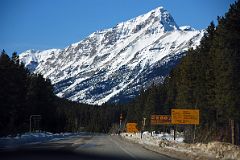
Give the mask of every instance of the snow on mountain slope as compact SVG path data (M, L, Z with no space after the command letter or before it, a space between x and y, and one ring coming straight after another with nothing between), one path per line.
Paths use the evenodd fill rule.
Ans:
M19 55L21 61L32 71L36 73L40 73L51 80L55 87L55 91L58 96L67 98L74 101L91 104L96 104L100 105L107 102L124 102L136 96L142 88L149 86L152 82L161 82L169 72L171 68L175 66L179 60L190 47L195 47L199 44L204 32L195 30L188 26L180 27L177 25L172 17L162 6L145 14L124 22L117 24L115 27L95 32L79 42L73 44L63 49L53 49L42 51L29 50Z

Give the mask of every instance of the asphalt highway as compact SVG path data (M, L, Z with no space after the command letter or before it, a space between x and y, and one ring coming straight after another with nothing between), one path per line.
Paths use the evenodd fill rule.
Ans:
M33 144L24 145L13 149L7 149L0 151L0 159L3 160L5 159L10 160L51 160L55 159L60 160L99 160L97 159L104 160L175 160L171 158L146 149L142 146L138 144L131 143L123 140L120 136L116 135L112 136L103 134L96 134L92 135L86 135L79 137L45 143Z

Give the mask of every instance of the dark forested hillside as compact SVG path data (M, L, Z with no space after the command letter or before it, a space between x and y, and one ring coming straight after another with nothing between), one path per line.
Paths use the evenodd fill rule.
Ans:
M112 124L119 121L120 107L108 105L109 106L92 106L78 103L59 98L54 95L53 88L50 81L42 77L42 75L36 74L32 74L26 69L25 69L23 64L19 64L18 56L15 52L11 59L3 50L0 56L0 130L0 135L2 136L10 134L15 134L29 131L30 119L30 115L40 115L41 117L40 123L38 129L43 131L58 132L70 131L75 132L79 131L108 132L111 128Z
M1 85L0 94L0 134L3 135L14 133L25 132L29 130L29 119L30 115L41 115L45 118L42 119L41 126L47 130L52 131L54 130L52 126L54 126L56 122L55 119L55 109L54 102L55 96L53 93L53 88L49 80L45 79L40 75L35 74L31 74L27 69L25 69L23 64L19 64L18 56L14 52L12 58L9 58L5 51L2 51L0 58L0 87Z
M229 11L222 17L218 17L218 24L216 27L212 22L208 27L200 45L195 50L191 49L188 52L177 67L172 70L170 74L160 86L153 86L149 89L141 93L132 104L129 104L128 120L134 120L141 124L143 117L148 117L150 120L150 115L155 113L160 114L170 114L170 108L191 108L200 110L200 124L197 128L196 141L207 142L213 140L217 140L231 142L231 129L234 128L236 141L239 141L240 104L240 3L239 1L232 5L231 4ZM180 126L183 127L188 135L189 142L193 140L192 134L193 126ZM150 127L148 122L146 126Z

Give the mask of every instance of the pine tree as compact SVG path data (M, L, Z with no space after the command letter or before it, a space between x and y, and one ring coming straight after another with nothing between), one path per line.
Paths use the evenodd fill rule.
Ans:
M14 52L12 55L12 59L11 57L12 61L16 64L19 64L20 63L19 59L19 55L18 57L17 52Z

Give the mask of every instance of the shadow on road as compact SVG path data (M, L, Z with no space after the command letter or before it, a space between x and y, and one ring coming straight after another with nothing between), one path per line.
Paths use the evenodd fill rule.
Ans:
M0 159L3 160L56 160L54 159L59 160L130 160L130 158L117 156L101 155L84 153L80 152L76 152L69 150L63 150L35 149L20 149L16 150L0 151Z

